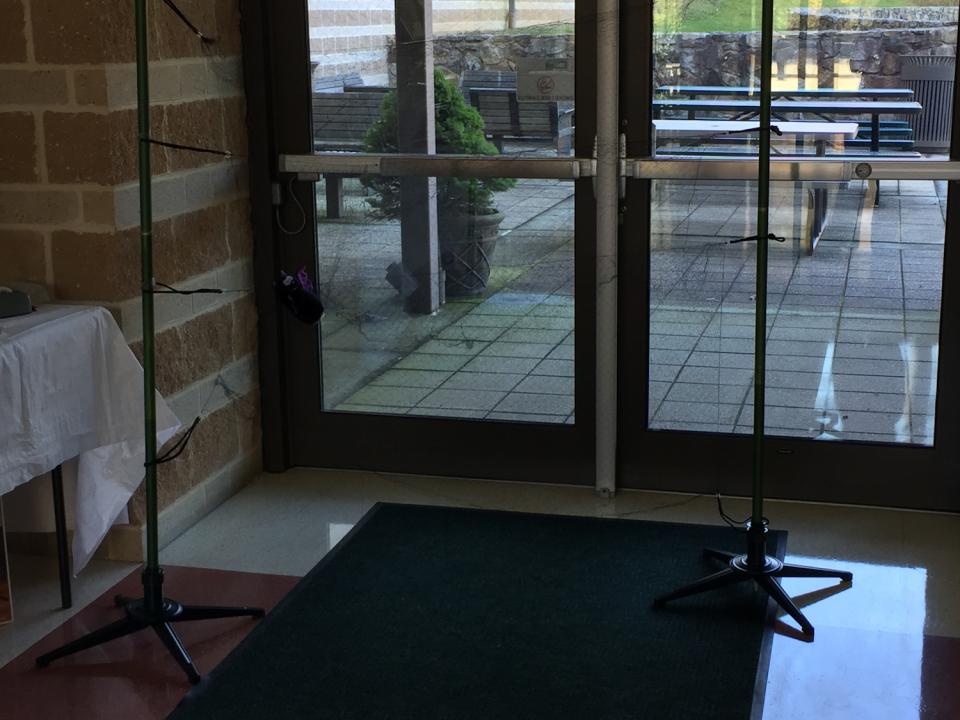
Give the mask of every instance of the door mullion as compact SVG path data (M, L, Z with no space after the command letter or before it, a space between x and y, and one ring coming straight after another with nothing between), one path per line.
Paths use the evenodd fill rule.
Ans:
M615 491L617 470L617 427L618 257L618 226L621 173L619 118L619 0L597 0L597 158L596 203L597 208L596 277L596 491L607 496Z

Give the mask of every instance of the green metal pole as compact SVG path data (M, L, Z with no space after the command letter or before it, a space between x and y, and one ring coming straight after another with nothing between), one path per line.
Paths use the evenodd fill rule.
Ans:
M155 347L153 293L154 279L153 266L151 169L150 156L150 102L148 72L148 45L146 0L135 0L136 48L138 113L141 264L141 291L142 299L145 457L146 523L146 571L159 570L157 518L156 420L155 359Z
M773 0L762 0L761 39L759 137L759 159L757 205L757 227L755 351L753 434L753 489L751 522L756 529L762 526L763 512L763 465L765 414L765 369L766 347L767 290L769 211L770 144L773 20Z

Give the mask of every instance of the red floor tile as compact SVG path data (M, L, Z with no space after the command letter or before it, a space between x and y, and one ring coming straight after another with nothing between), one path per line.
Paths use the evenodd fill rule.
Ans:
M0 720L39 720L76 718L86 720L147 720L166 717L190 687L183 673L152 631L147 630L61 660L42 670L34 666L36 656L122 617L112 600L116 593L135 596L142 592L137 570L0 671ZM300 579L295 577L175 567L167 567L164 593L180 602L194 604L245 605L272 608ZM228 654L258 622L245 618L176 624L176 628L201 673L206 674Z

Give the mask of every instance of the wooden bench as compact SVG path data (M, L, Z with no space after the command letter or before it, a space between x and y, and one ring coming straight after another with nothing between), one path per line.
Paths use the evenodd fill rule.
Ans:
M326 92L314 93L312 99L312 120L314 147L315 151L362 151L365 135L380 116L380 108L385 96L382 92L352 92ZM345 175L325 173L327 217L331 219L341 218L343 210L342 182Z
M555 145L558 155L567 155L571 152L573 133L573 108L561 109L557 102L545 101L518 102L516 90L471 88L469 92L470 104L478 110L484 122L486 134L502 153L504 140L519 140L527 142L545 142Z
M466 70L461 77L461 91L469 101L469 90L476 89L513 90L517 90L517 77L516 72L499 70Z
M501 152L505 138L534 142L548 142L556 145L559 156L571 153L573 134L573 105L569 103L543 102L517 102L517 75L515 71L497 70L466 70L461 77L461 91L469 103L479 111L484 121L487 135Z

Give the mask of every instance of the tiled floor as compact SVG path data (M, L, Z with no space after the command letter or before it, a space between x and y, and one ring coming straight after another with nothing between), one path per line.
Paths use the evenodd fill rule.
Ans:
M789 530L788 560L853 570L854 585L846 589L811 580L786 580L784 586L797 598L818 630L815 643L796 641L787 623L778 624L774 640L763 717L773 720L851 720L930 720L960 717L960 694L955 680L960 664L960 606L957 602L960 516L770 501L766 509L774 527ZM301 470L258 479L165 549L161 557L166 566L202 568L205 572L191 576L187 570L171 570L170 593L208 602L251 602L248 589L260 587L271 593L284 592L274 578L304 575L377 501L404 502L665 521L718 523L713 497L625 491L605 500L586 488L342 472ZM41 685L28 657L0 670L1 718L162 718L188 687L151 636L145 635L45 670ZM37 575L20 558L13 566L14 597L46 598L31 619L21 614L13 625L0 629L0 652L6 661L49 632L53 622L69 614L56 610L57 586L55 571ZM243 626L199 624L189 630L188 645L206 669L244 634L247 620ZM86 603L132 570L124 565L114 575L80 576ZM98 624L112 612L106 599L47 643ZM730 499L728 511L736 515L747 512L746 502ZM43 704L24 695L19 688L43 689Z
M833 194L833 209L823 238L811 257L788 238L797 238L794 187L773 186L772 230L789 240L781 244L771 243L768 279L767 430L768 434L932 444L939 324L939 303L944 231L944 188L933 183L883 183L881 206L874 209L871 194L861 183ZM653 212L650 423L655 428L749 433L752 428L752 395L755 275L755 243L729 244L730 240L750 235L755 223L751 188L730 183L700 187L670 185L655 190L664 201ZM900 235L903 227L915 228L916 235Z
M323 374L328 409L561 423L574 421L573 203L570 184L525 180L497 198L507 218L494 260L494 280L485 298L448 302L435 317L407 316L381 271L399 253L396 225L368 226L359 196L347 222L321 224L322 285L333 297L331 318L324 321ZM767 433L803 437L926 444L933 440L946 191L942 182L883 182L879 207L874 207L874 189L859 181L830 192L831 213L822 239L812 256L799 247L805 190L784 182L772 188L772 231L788 240L771 244L768 280ZM651 428L744 433L751 432L755 275L755 243L730 243L753 232L755 187L745 183L684 183L660 181L653 185L649 413Z

